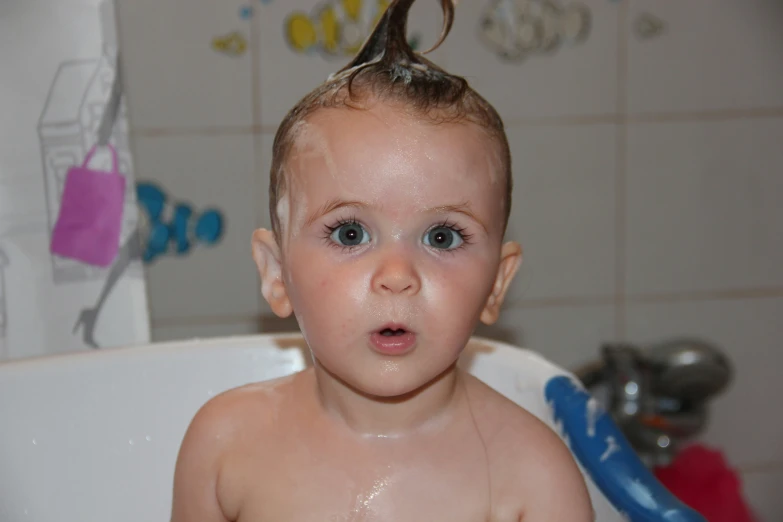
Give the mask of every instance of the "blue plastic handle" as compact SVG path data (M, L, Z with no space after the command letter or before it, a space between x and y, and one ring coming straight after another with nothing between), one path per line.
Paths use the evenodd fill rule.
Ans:
M549 380L545 387L545 398L552 408L555 419L562 424L563 434L568 440L571 451L612 505L633 522L707 522L705 518L673 496L654 476L642 462L609 414L599 406L589 393L568 376L558 376Z

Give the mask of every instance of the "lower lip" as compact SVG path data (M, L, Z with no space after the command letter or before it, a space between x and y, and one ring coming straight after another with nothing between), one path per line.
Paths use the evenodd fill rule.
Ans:
M375 350L380 353L386 355L401 355L407 353L414 347L416 339L415 334L408 332L401 335L391 336L385 336L376 332L371 335L371 342Z

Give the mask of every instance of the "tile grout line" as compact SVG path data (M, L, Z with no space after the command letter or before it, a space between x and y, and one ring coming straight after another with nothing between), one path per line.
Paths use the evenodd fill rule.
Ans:
M249 316L197 316L151 320L151 328L164 328L190 326L208 326L245 325L258 324L261 320L261 314L257 315Z
M754 119L783 119L783 107L764 108L729 110L716 110L696 112L683 112L631 114L622 115L614 114L512 119L504 120L507 128L522 127L540 127L613 124L617 125L671 123L695 123L707 121L730 121ZM258 103L258 107L255 111L254 124L249 126L208 126L188 128L184 127L158 127L136 128L131 131L132 136L148 137L171 136L195 136L261 134L274 134L278 126L260 124L260 92L254 96L254 103ZM255 90L260 90L259 80L256 80ZM256 62L256 70L261 69Z
M631 123L637 123L641 124L650 123L686 123L708 121L725 121L749 119L774 119L783 117L783 107L759 107L755 108L731 109L722 109L695 111L642 113L629 115L628 121Z
M743 474L766 473L783 471L783 461L777 460L766 462L757 462L744 464L736 466L738 471Z
M617 55L617 101L616 112L618 116L618 122L615 131L615 249L615 332L616 340L624 340L627 334L626 319L626 266L627 262L626 247L627 219L627 196L626 192L627 174L627 143L628 71L628 2L623 2L619 5L617 25L618 38Z
M509 302L504 305L503 310L536 309L546 308L573 307L610 306L615 304L616 300L616 296L612 295L594 295L592 296L572 296L521 300L514 302Z
M262 162L260 155L261 148L260 143L260 138L255 130L261 128L260 99L260 37L259 16L252 16L250 23L250 48L251 70L251 93L252 99L251 104L253 127L253 169L254 193L256 197L262 192L260 183L264 182L260 179L260 166ZM261 223L260 216L260 206L257 201L254 207L254 230ZM251 238L247 238L248 242Z
M685 293L653 294L633 294L625 296L625 304L646 304L688 302L721 301L756 299L768 299L783 298L783 287L771 287ZM506 303L503 310L606 306L615 304L615 295L594 295L592 296L573 296L533 299ZM262 319L264 314L260 312L256 315L216 316L196 316L184 318L172 318L151 320L153 327L172 327L192 325L216 325L247 324L256 323Z
M684 292L678 292L654 294L638 294L626 296L627 302L635 304L642 304L683 302L716 301L778 298L783 297L783 287L767 287L765 288L746 288L706 291Z
M249 135L260 134L261 130L260 126L252 125L244 126L211 126L187 128L188 127L170 128L146 128L136 129L131 132L132 136L145 138L167 136L214 136L237 135Z
M135 136L132 131L133 127L133 117L130 108L133 102L131 101L128 88L127 59L127 54L123 54L118 61L119 71L115 70L115 74L120 73L122 76L122 98L124 98L126 123L128 130L128 145L131 156L131 162L134 180L138 181L140 179L138 167L138 162L133 160L138 158L138 144ZM144 304L147 321L147 336L151 341L152 335L152 300L149 290L149 272L142 266L142 279L144 286ZM115 6L115 26L117 42L119 49L123 49L124 45L125 25L121 23L120 19L122 16L122 2L118 2ZM139 222L138 215L140 210L137 202L137 231Z
M261 54L261 27L260 16L254 16L251 21L251 31L253 60L251 70L252 77L253 115L253 178L255 186L254 230L260 227L264 220L261 209L266 207L267 202L260 201L264 192L264 186L268 181L261 168L264 164L263 151L262 115L261 102L262 91L261 84ZM255 324L258 331L262 330L260 314L250 320L238 324ZM257 302L260 308L263 302L260 290L260 279L257 283L259 289L255 294ZM249 250L251 247L251 238L247 238Z
M770 287L766 288L756 288L734 289L710 291L650 294L625 294L623 299L626 305L631 304L648 304L686 302L727 301L754 299L768 299L783 298L783 287ZM616 304L616 295L592 295L590 296L571 296L531 299L508 302L505 309L520 309L566 307L589 306L604 306Z
M738 109L716 109L699 111L673 112L630 113L627 109L618 107L616 114L597 114L574 116L558 116L550 117L509 119L505 120L508 126L527 126L525 127L580 125L621 124L690 123L706 121L726 121L752 119L774 119L783 118L783 107L765 107ZM618 92L618 97L624 95Z

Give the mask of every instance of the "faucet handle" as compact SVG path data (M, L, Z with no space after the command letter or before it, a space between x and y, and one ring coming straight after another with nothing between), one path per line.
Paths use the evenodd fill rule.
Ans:
M724 390L731 380L733 371L729 361L722 351L712 344L695 339L679 338L654 345L644 350L644 356L654 373L652 392L657 395L698 402L706 401Z
M609 407L618 423L623 424L634 422L643 412L649 389L649 378L639 349L632 345L624 343L611 343L602 346L602 357L604 361L604 377L610 388L610 403Z

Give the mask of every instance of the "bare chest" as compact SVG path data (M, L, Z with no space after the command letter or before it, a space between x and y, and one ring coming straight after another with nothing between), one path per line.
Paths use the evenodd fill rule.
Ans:
M245 478L241 481L248 486L240 512L239 522L431 522L436 519L452 522L519 522L518 509L498 494L499 489L493 483L490 463L480 441L444 440L439 447L423 444L415 449L376 445L349 450L339 447L290 447L261 462L246 461L243 471Z

